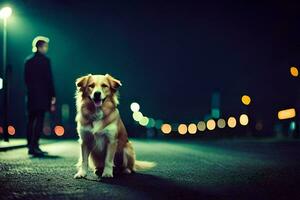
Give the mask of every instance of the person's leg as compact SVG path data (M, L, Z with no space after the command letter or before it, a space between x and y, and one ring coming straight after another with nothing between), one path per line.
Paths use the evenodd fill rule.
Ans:
M34 147L33 142L32 144L32 140L34 136L34 130L35 116L35 112L31 111L28 111L28 115L27 130L27 144L29 149L33 149Z
M33 144L35 148L39 149L39 140L43 129L43 125L44 121L45 111L41 110L36 113L36 122L34 128L34 135Z

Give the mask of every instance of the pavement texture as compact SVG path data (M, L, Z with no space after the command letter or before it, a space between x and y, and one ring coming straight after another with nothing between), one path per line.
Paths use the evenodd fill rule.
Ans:
M73 177L76 172L75 164L78 158L79 146L75 140L62 140L54 143L41 145L42 149L50 152L49 156L42 158L33 158L27 155L27 148L21 148L0 153L0 199L52 199L56 200L65 199L300 199L299 185L300 181L300 141L246 140L193 141L177 141L173 142L145 140L133 140L138 160L156 161L158 166L148 171L139 172L131 175L120 175L110 179L100 179L90 171L86 179L74 179Z

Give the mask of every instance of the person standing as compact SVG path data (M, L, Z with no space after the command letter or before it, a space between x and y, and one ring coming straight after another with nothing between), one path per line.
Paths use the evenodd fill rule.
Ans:
M55 105L56 101L54 84L52 74L50 59L46 55L48 51L48 40L43 39L39 39L35 42L36 52L27 58L25 62L24 77L27 90L27 105L28 115L27 132L28 154L35 156L43 156L48 152L42 151L39 147L39 141L43 128L44 118L46 111L55 111Z

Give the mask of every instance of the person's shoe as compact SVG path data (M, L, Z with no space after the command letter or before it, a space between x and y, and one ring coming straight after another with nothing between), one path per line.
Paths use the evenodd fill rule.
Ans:
M35 157L42 157L45 155L40 151L38 151L38 150L34 148L35 149L29 149L28 154L31 155Z

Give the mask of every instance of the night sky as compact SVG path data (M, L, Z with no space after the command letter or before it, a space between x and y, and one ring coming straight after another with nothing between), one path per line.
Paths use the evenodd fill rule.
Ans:
M275 111L296 104L297 82L290 77L289 70L290 65L299 65L300 39L298 4L279 3L263 1L256 3L252 1L236 3L230 3L222 1L191 2L160 1L150 3L145 1L114 1L36 0L10 1L13 11L13 17L9 20L8 61L12 66L10 121L20 129L25 128L25 90L23 76L23 62L31 52L31 42L35 36L42 35L50 38L50 48L49 55L51 59L59 107L63 103L70 103L73 119L75 110L74 106L75 78L89 73L100 74L109 73L122 81L123 85L120 90L121 100L120 111L126 124L133 123L129 106L131 102L136 101L141 105L141 111L148 116L170 122L180 122L187 123L194 120L202 120L205 114L210 113L211 96L214 91L219 91L221 96L221 112L224 117L241 114L245 109L240 100L243 94L251 95L253 102L251 110L255 118L271 122L276 116Z

